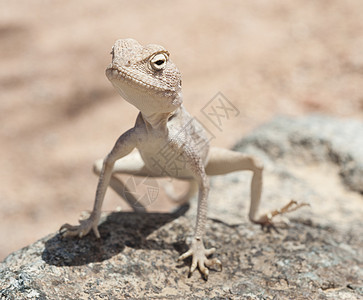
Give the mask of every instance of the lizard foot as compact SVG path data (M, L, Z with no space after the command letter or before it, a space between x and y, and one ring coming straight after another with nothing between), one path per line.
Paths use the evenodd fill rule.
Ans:
M92 228L94 230L93 231L97 238L101 238L98 229L98 221L91 215L88 219L84 220L80 220L80 225L71 225L67 223L67 224L62 225L60 229L59 230L60 233L63 237L78 236L81 238L89 233Z
M283 214L295 211L300 208L304 206L310 206L310 204L304 202L300 203L294 200L291 200L290 202L281 208L268 213L262 216L257 220L252 220L253 223L261 225L262 229L266 228L268 233L272 229L278 232L278 231L275 225L272 220L275 216L279 215L283 215Z
M208 280L209 271L208 267L217 266L219 270L222 270L222 264L217 258L209 259L207 257L215 252L215 248L205 249L203 242L200 238L194 238L190 249L179 257L178 261L184 260L190 256L192 256L192 262L189 273L188 277L190 277L194 270L198 267L203 276L204 280Z

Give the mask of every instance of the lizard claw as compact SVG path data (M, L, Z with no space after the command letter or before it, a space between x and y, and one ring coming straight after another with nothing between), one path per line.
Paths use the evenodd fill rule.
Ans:
M261 226L261 230L262 230L267 233L271 233L273 231L277 233L281 233L280 232L277 227L273 222L268 223L258 224Z
M78 236L81 238L89 233L91 229L92 229L94 233L97 238L100 238L100 234L98 230L98 224L99 223L94 220L95 219L90 217L89 219L83 220L80 221L80 225L71 225L67 223L61 226L59 230L59 232L63 237L67 237Z
M309 206L309 204L304 202L300 203L294 200L291 200L288 204L284 206L280 209L277 209L260 217L258 220L252 220L253 223L261 225L261 227L264 231L265 228L268 233L270 233L272 229L273 230L278 233L280 233L279 232L276 226L272 220L275 216L280 215L282 215L286 213L292 212L304 206ZM286 220L284 223L287 224Z
M179 257L178 262L192 256L192 262L188 276L189 278L197 267L198 267L203 276L204 280L208 280L209 270L208 268L212 267L217 266L220 271L222 270L222 264L217 258L209 259L206 257L214 253L216 249L214 248L209 249L205 249L202 239L195 238L193 241L190 249Z

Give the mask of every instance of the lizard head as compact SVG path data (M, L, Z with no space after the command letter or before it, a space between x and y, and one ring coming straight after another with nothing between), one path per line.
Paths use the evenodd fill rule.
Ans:
M116 41L111 51L112 57L112 61L106 70L106 75L113 85L123 98L136 107L144 114L167 113L175 111L182 104L181 83L181 75L174 63L170 60L168 51L161 46L152 44L143 46L133 39L121 39Z

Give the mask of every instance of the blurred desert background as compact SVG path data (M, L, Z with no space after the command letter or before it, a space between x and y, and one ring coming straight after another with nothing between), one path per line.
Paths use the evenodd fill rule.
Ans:
M167 48L183 76L184 104L191 113L208 126L208 121L201 113L201 108L220 91L241 112L238 116L224 122L222 132L210 127L216 137L211 144L231 148L237 140L261 124L279 115L297 116L313 113L319 113L345 118L363 119L363 2L359 0L331 1L298 0L194 1L80 1L0 0L0 257L0 261L9 253L57 230L65 222L76 224L81 211L92 208L98 178L91 173L93 161L106 155L120 134L132 127L138 111L117 94L103 73L110 60L110 51L115 39L132 37L142 44L157 43ZM106 196L104 211L128 207L110 190ZM172 206L161 196L149 210L166 211Z

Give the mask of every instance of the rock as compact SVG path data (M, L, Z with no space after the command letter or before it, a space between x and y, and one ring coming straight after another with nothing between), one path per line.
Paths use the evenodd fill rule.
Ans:
M362 123L315 116L298 119L279 118L263 126L237 144L236 150L256 154L266 165L264 194L261 209L266 210L280 207L293 195L296 200L310 202L311 207L301 209L291 214L289 227L270 233L265 233L257 226L250 224L247 219L250 173L240 172L214 178L210 196L210 211L206 235L206 247L217 247L216 256L224 263L222 272L211 271L208 281L204 281L198 272L187 278L190 261L176 262L177 257L187 249L185 238L192 235L195 221L196 207L195 198L191 203L191 208L182 207L173 213L145 213L117 212L105 216L100 226L101 239L97 240L92 233L82 239L63 239L57 234L50 235L25 248L11 254L0 265L0 299L72 299L173 298L208 299L212 298L249 299L361 299L363 295L363 231L361 223L363 210L360 180L362 173L362 139L358 136L363 136Z
M288 159L296 162L301 160L305 163L314 161L317 162L329 162L339 167L339 172L344 182L348 188L363 194L363 123L358 121L333 119L333 118L315 115L296 119L281 117L263 126L259 130L248 137L244 138L241 142L236 145L235 150L242 151L250 147L260 149L274 161L283 159L284 160Z

